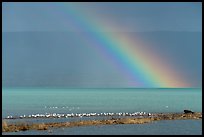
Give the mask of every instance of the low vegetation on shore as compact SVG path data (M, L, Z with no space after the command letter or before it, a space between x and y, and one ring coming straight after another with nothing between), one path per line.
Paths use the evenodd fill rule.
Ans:
M142 117L144 118L138 117L117 118L113 118L106 120L87 120L81 121L65 122L61 122L55 123L57 122L49 123L36 123L32 124L20 123L13 123L9 124L5 121L3 119L2 124L2 132L14 132L30 130L48 130L49 128L56 127L68 127L83 126L98 125L102 125L109 124L107 125L116 124L142 124L160 120L170 120L189 119L202 119L202 113L196 112L192 113L177 113L163 114L161 113L157 114L153 117Z

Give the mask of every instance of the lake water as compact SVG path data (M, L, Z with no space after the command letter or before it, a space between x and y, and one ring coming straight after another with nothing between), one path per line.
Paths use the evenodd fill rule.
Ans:
M41 113L39 114L52 113L87 113L94 112L98 113L105 112L133 112L142 111L154 113L155 112L183 112L184 109L189 109L195 111L202 112L202 89L198 88L188 88L166 89L143 89L125 88L121 89L117 88L105 89L82 89L60 88L3 88L2 97L2 117L4 118L9 115L16 116L34 114ZM201 134L202 120L182 120L180 121L161 121L154 123L142 125L119 125L99 126L100 128L92 126L88 127L84 127L66 128L61 132L62 129L54 129L52 134L123 134L139 134L143 131L145 131L145 134L166 134L164 133L173 134L176 130L176 134ZM48 131L25 131L27 132L3 133L6 134L48 134ZM73 118L66 119L61 119L61 121L66 121L73 120ZM30 121L34 121L36 122L36 119L29 119ZM49 121L56 121L56 119L49 119ZM176 127L181 125L181 129L175 127L175 123ZM123 133L121 129L126 129ZM135 132L140 129L141 132ZM111 128L113 130L106 131ZM44 120L37 120L39 122Z

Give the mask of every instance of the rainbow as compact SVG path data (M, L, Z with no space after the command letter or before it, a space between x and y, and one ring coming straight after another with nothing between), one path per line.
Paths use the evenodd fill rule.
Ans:
M84 36L83 33L79 32L80 38L82 38L92 45L102 54L109 58L109 60L116 64L118 69L121 69L123 73L127 76L130 81L130 86L137 87L150 87L163 88L184 87L188 87L191 85L186 82L179 72L176 71L167 61L160 57L158 53L152 49L147 48L143 42L136 40L129 35L124 35L120 33L105 33L103 29L111 28L115 30L121 26L114 24L108 20L103 17L98 17L94 11L90 12L91 11L83 12L79 9L84 7L77 6L77 3L58 3L59 5L58 16L64 16L65 20L65 23L71 23L72 27L76 30L89 30L89 33L87 33Z

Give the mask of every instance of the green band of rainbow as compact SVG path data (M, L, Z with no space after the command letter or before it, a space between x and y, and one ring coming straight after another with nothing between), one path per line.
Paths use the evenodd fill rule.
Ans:
M120 27L115 24L111 24L109 20L99 17L92 12L88 11L84 13L77 6L77 4L71 3L66 4L59 4L59 16L62 16L66 19L65 23L71 24L75 30L79 30L90 31L85 35L81 35L84 34L79 32L80 37L87 40L91 45L97 46L98 50L101 54L108 55L111 61L115 62L120 69L122 69L124 74L129 78L134 81L133 86L138 87L182 87L186 87L190 86L174 68L160 57L158 56L159 54L151 50L146 48L140 41L136 41L132 36L124 35L120 33L106 33L102 31L106 28L114 28L116 29Z

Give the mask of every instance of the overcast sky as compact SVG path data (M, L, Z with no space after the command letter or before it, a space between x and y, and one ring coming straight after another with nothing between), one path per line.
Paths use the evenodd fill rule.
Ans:
M112 2L102 3L92 3L88 2L82 3L55 3L57 2L49 3L37 2L19 3L4 3L2 8L3 27L3 32L12 31L47 31L51 30L58 31L72 30L72 26L69 26L69 20L66 14L70 14L69 9L68 11L70 5L80 11L79 14L85 12L93 12L100 17L104 17L109 20L123 26L125 28L120 28L120 30L110 30L113 31L157 31L161 30L176 31L197 31L201 32L202 24L202 3L197 2L178 2L174 3L164 2L163 3L157 2L126 2L128 3L123 2L111 3ZM66 27L64 24L66 20Z
M105 57L95 50L81 39L77 33L80 31L86 32L93 31L100 31L125 34L140 37L158 52L161 58L167 59L172 66L190 83L191 87L201 87L202 79L202 64L201 60L202 54L202 3L197 2L187 2L183 3L179 2L171 3L166 2L162 3L156 2L134 2L100 3L102 2L94 3L87 2L85 3L59 3L55 2L51 3L35 2L21 3L3 2L2 7L3 56L3 86L29 86L84 87L134 87L134 85L128 85L131 81ZM100 20L107 24L115 24L120 27L110 27L111 25L102 26L103 29L97 29L89 27L77 27L84 24L85 19L90 19L88 22ZM72 23L80 24L78 26Z

